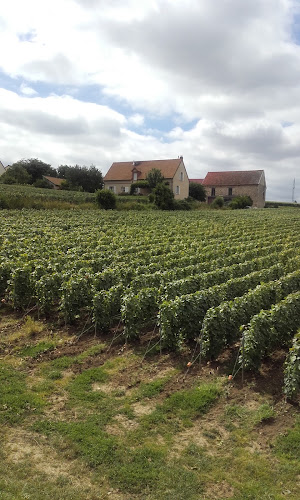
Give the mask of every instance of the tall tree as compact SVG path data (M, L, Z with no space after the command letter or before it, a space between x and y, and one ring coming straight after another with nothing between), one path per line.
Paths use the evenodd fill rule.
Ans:
M203 201L203 203L206 199L206 192L204 187L202 184L191 182L189 186L189 196L199 201Z
M63 165L58 166L58 176L66 180L67 185L70 189L81 190L89 192L95 192L95 191L103 188L103 177L101 171L92 165L89 168L85 166L82 167L78 165L73 166Z
M0 176L0 182L4 184L31 184L32 182L32 178L26 170L26 169L21 166L17 164L15 164L6 169L5 173Z
M150 189L151 190L155 189L157 185L163 183L164 179L162 172L159 169L153 168L148 173L146 177L147 182L148 181Z
M57 171L48 164L36 158L32 158L28 159L23 159L16 162L10 168L17 166L24 168L30 176L31 178L30 184L34 184L38 179L43 179L43 175L47 175L55 177L57 176Z

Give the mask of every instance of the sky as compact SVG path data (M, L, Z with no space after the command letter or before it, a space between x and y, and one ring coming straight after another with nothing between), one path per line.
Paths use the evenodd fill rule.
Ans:
M189 178L202 178L210 171L265 169L268 200L292 201L294 178L295 182L294 199L300 202L300 0L36 0L0 0L0 159L5 166L21 159L37 158L57 168L61 164L95 166L105 174L113 162L175 158L183 156Z

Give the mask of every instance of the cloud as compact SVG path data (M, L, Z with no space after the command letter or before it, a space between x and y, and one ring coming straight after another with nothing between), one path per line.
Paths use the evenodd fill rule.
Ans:
M208 2L204 0L113 0L109 2L102 0L48 0L44 2L9 0L0 13L0 45L10 49L0 52L0 68L4 76L0 99L0 131L1 159L8 163L23 158L36 156L56 166L61 163L96 164L105 172L112 161L176 157L182 154L191 177L203 177L208 170L265 168L270 197L290 198L290 181L298 175L300 156L300 52L296 32L300 9L297 0L253 0L249 3L238 0Z
M24 83L23 82L20 86L20 92L25 95L30 96L36 95L37 93L38 92L31 87L30 87Z

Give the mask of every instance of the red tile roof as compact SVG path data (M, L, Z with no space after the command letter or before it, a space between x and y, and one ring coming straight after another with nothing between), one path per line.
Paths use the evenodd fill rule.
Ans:
M174 176L181 162L183 161L181 157L177 159L159 160L127 162L117 162L113 163L108 171L104 177L104 181L132 181L133 175L132 171L136 168L137 174L137 180L143 180L147 177L148 172L154 168L161 170L162 173L165 179L172 179Z
M59 178L48 176L43 176L44 178L53 184L57 186L61 186L61 183L66 180L65 179Z
M249 171L234 171L212 172L208 172L203 182L203 185L208 186L230 186L251 185L255 185L259 184L261 177L265 171L262 170L253 170Z
M190 183L203 184L204 179L189 179L189 181Z

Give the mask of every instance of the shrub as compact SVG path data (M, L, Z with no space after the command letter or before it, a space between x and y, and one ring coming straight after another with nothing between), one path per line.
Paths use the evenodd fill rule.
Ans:
M229 207L232 209L243 209L245 208L253 205L253 202L250 196L246 195L242 196L239 196L235 198L230 202Z
M98 190L96 193L96 201L100 208L102 208L106 210L111 209L115 209L116 207L116 195L111 191L107 189L102 189L104 190Z
M174 200L174 210L191 210L192 208L191 204L189 203L187 199L183 199L185 200Z
M45 179L38 179L33 183L34 187L38 188L49 189L53 189L53 188L49 182Z
M156 187L153 192L154 194L154 203L157 207L158 208L162 210L173 210L174 208L174 194L169 187L164 184L165 183L161 183L156 186Z
M215 198L211 205L211 208L218 209L218 208L222 208L224 205L224 198L220 196L219 196Z

